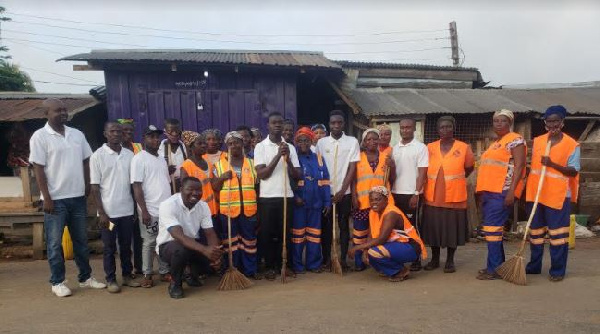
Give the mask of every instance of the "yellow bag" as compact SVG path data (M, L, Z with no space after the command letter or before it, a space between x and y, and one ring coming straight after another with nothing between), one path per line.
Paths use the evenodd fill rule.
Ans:
M69 232L68 227L65 226L62 238L62 246L64 258L66 260L71 260L74 258L73 245Z
M569 245L569 249L574 249L575 247L575 229L577 224L576 219L576 215L572 214L571 216L570 214L570 226L569 239L568 243Z

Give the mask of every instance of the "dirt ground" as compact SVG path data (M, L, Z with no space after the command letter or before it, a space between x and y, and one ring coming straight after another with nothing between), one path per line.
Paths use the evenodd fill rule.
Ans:
M74 296L60 299L51 294L47 281L49 273L47 261L13 261L0 263L0 333L164 333L168 332L191 333L466 333L490 332L511 333L600 333L600 237L589 240L578 240L576 249L570 252L567 278L561 283L548 282L547 274L549 260L546 252L544 274L528 277L530 285L523 287L500 281L479 281L474 278L477 270L483 266L486 254L485 243L471 243L457 251L457 273L445 274L440 270L416 273L407 282L391 283L379 277L373 270L348 274L341 278L330 273L301 275L284 286L277 282L260 281L246 291L216 292L217 279L210 277L204 287L192 289L185 286L186 299L173 300L168 297L165 282L151 289L126 288L119 294L110 294L104 290L88 290L76 288L76 266L69 260L67 275ZM101 258L95 256L92 262L96 278L103 279ZM516 242L508 246L509 255L515 250Z

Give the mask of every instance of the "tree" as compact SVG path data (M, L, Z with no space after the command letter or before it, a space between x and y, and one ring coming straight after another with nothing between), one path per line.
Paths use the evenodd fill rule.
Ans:
M31 79L28 74L20 70L18 66L14 64L11 64L3 60L0 60L0 91L16 91L35 92L35 88Z

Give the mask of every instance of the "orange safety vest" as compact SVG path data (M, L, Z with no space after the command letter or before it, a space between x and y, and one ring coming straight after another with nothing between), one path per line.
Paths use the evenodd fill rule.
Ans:
M506 145L518 138L522 137L519 133L510 132L494 143L482 154L479 165L477 175L476 192L486 191L496 193L501 193L509 166L509 162L511 157L511 152L506 149ZM526 171L523 167L522 177L516 186L514 193L515 197L520 198L524 188Z
M449 203L459 203L467 200L466 180L464 167L468 145L461 141L455 140L453 145L449 152L444 156L442 156L440 143L442 142L439 140L427 145L429 153L429 164L427 174L428 178L425 187L425 199L430 202L434 202L435 185L440 167L444 169L445 191L445 201Z
M385 163L387 156L382 153L379 153L379 160L375 172L372 170L365 152L361 152L360 156L360 160L357 164L356 179L356 186L357 194L361 211L370 207L369 198L369 191L372 187L384 185L385 172L386 168ZM386 188L390 189L389 179ZM392 198L390 196L391 204L394 205Z
M243 203L243 212L246 217L250 217L255 215L257 211L257 198L255 187L257 179L256 173L252 159L244 158L241 175L241 185L237 175L230 166L226 158L222 156L221 160L215 165L218 178L227 171L232 170L233 177L225 182L219 194L220 202L220 213L235 218L239 216L241 212L240 209ZM242 197L240 202L240 194Z
M380 153L385 154L383 155L388 155L392 154L392 146L390 146L386 147L386 148L382 150L381 147L378 147Z
M134 155L137 154L143 150L142 144L140 143L132 143L132 144Z
M188 176L197 178L201 181L202 187L202 196L201 200L205 201L207 203L212 216L218 213L217 209L217 205L213 190L211 185L209 173L201 170L191 159L187 159L182 163L181 168L185 170ZM208 162L208 171L212 170L212 165Z
M568 188L571 190L571 202L577 202L579 183L579 174L574 177L568 177L553 168L547 167L544 183L539 198L539 202L547 206L558 210L562 209L564 201L566 197ZM526 201L533 202L535 198L542 168L541 159L545 152L545 148L548 141L549 133L534 138L531 163L531 169L526 186ZM549 156L552 161L561 166L567 166L568 159L575 149L579 145L576 140L563 133L563 139L558 143L551 147Z
M427 258L427 251L423 242L415 229L403 212L394 205L388 202L388 203L382 214L380 215L372 210L369 213L369 223L371 238L374 239L379 237L384 218L389 212L395 212L401 216L404 224L403 226L403 230L393 229L388 238L387 242L400 242L407 243L411 239L415 240L419 245L421 249L421 258L423 259Z

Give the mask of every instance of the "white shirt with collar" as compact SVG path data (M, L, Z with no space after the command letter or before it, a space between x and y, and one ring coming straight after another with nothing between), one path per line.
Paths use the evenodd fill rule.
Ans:
M317 153L322 155L326 165L330 171L331 194L335 195L342 187L343 182L348 170L348 166L352 163L360 161L360 147L358 141L355 137L345 135L343 132L342 135L338 140L334 139L331 135L320 139L317 143ZM334 163L335 157L335 147L338 146L337 159L337 165ZM351 191L349 186L345 193L350 195ZM334 166L337 166L336 171L334 171Z
M284 171L283 159L280 159L269 178L263 179L260 180L260 198L273 198L294 197L291 185L290 179L288 176L288 182L290 182L287 188L287 193L284 195L283 179L284 175L288 171ZM273 158L277 155L279 148L279 144L272 142L268 136L264 140L257 144L254 151L254 162L255 166L262 165L266 166L270 164ZM293 167L299 168L300 165L295 147L287 142L290 152L290 157Z
M428 167L428 151L427 146L415 138L413 140L405 145L401 141L393 147L392 154L396 167L396 179L392 188L392 193L399 194L414 194L416 190L416 182L419 167Z
M158 217L159 205L171 195L170 178L168 171L168 166L163 156L155 156L144 150L133 157L131 164L130 179L131 184L137 182L141 183L144 194L145 203L149 214L154 217Z
M131 193L130 174L131 162L134 156L133 152L127 149L122 148L119 153L115 152L106 143L94 152L90 158L90 184L99 185L102 205L109 218L117 218L133 215L134 201Z
M204 229L208 229L213 227L210 210L208 206L204 201L200 201L190 210L184 205L181 193L176 193L161 203L159 211L159 229L156 241L156 252L159 253L159 246L170 241L174 240L169 231L170 227L181 226L185 235L191 238L198 238L200 228Z
M180 146L176 152L171 152L171 163L177 167L174 173L174 178L180 178L180 170L181 166L187 157L187 153L186 148L183 142L179 141ZM158 155L164 159L167 155L165 154L166 144L169 141L165 138L161 143L158 150Z
M30 151L29 162L44 166L47 181L49 194L52 200L80 197L85 195L85 186L83 161L91 157L92 151L83 133L76 129L64 125L64 136L54 130L47 122L44 127L35 131L30 140Z

